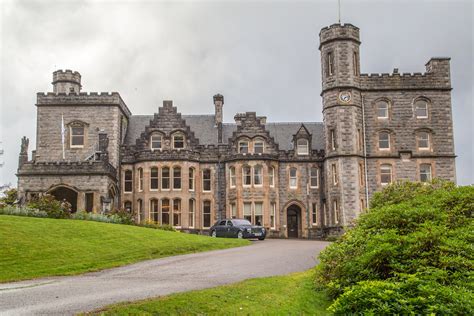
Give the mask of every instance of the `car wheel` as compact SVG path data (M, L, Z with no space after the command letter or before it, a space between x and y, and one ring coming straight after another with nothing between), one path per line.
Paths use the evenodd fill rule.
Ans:
M237 235L237 238L242 239L243 238L243 234L242 231L239 231Z
M211 237L216 238L217 236L215 229L213 232L212 230Z
M263 241L265 238L266 237L260 237L257 239Z

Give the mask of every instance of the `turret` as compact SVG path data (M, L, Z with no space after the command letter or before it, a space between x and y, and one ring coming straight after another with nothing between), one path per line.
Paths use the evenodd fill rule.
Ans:
M81 76L79 72L70 70L66 69L68 70L62 71L64 70L58 70L53 73L53 93L64 93L68 94L71 93L78 94L81 90Z

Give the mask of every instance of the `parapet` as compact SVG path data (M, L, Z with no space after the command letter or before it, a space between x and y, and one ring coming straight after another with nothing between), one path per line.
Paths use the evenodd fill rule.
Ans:
M320 49L322 45L335 40L349 40L354 41L360 45L360 39L359 28L351 24L345 23L347 24L334 24L328 27L322 28L319 34L320 40Z
M80 85L81 83L81 76L79 72L67 69L65 70L58 70L53 72L53 81L52 83L53 85L58 82L68 82L75 83Z

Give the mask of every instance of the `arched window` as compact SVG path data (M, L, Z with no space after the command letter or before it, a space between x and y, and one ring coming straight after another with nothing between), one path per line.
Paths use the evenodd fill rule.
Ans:
M432 177L431 164L421 164L420 167L420 181L423 182L427 182L431 181Z
M337 166L336 164L332 164L331 167L333 181L333 185L337 185L338 183L338 177Z
M339 204L337 200L333 200L333 201L334 223L335 225L339 224L340 218L340 213Z
M203 228L209 228L211 225L211 202L207 200L203 201L203 213L202 211L203 217Z
M334 73L334 56L333 52L328 52L326 59L326 75L328 76L332 76Z
M181 189L181 168L179 167L174 167L173 170L173 189L177 190Z
M230 187L232 188L236 187L236 174L235 167L230 167L229 170L229 179Z
M211 190L211 170L209 169L204 169L202 172L202 181L203 191L208 192L212 191Z
M294 168L290 168L289 173L289 187L293 189L296 188L297 188L297 169L293 167Z
M314 167L311 167L310 170L310 187L313 188L317 188L319 185L318 168Z
M270 187L274 187L275 185L275 169L274 167L270 167L269 170L269 183Z
M195 173L194 168L189 168L189 191L194 191L195 181Z
M164 225L169 225L170 223L170 200L166 198L164 199L162 199L161 204L162 218L162 222L160 222Z
M141 199L138 199L137 202L137 206L138 210L137 215L138 223L144 222L146 220L145 218L145 214L143 206L143 203Z
M424 99L419 99L415 102L414 106L415 110L415 114L416 118L428 118L428 102Z
M176 149L180 149L184 148L185 140L184 135L180 133L177 133L173 135L173 148Z
M424 131L417 133L417 139L418 149L421 150L429 150L430 148L430 135L428 132Z
M130 201L125 201L124 204L124 208L126 212L131 213L132 213L132 202Z
M159 213L158 200L156 199L151 199L150 202L150 220L156 223L160 221L159 218Z
M389 150L390 148L390 135L388 132L384 131L380 132L379 133L379 149L382 150Z
M387 101L383 100L379 100L376 104L377 118L382 119L388 119L389 117L389 104Z
M152 134L150 138L150 149L153 150L157 150L162 149L162 135L160 134Z
M143 191L144 177L143 170L144 169L140 168L138 170L138 178L139 176L138 182L139 186L138 189L140 192Z
M254 184L255 186L259 186L263 185L263 169L261 165L257 165L253 167L254 175Z
M238 143L238 152L241 153L247 154L249 151L249 141L247 140L240 140Z
M159 172L157 167L152 167L150 170L150 190L158 190L159 180L158 176Z
M254 153L257 154L264 153L264 142L263 140L258 138L259 139L255 139L253 143L254 149Z
M298 139L297 142L297 154L300 155L307 155L309 154L309 150L308 141L307 139Z
M243 184L243 186L250 186L251 184L252 179L251 178L251 167L249 166L243 166L242 169L242 174L243 180L242 178Z
M194 217L195 211L195 200L193 199L189 199L189 206L188 210L189 214L188 213L189 217L188 224L189 228L194 228L195 224L195 215Z
M382 164L380 167L380 181L381 185L387 185L391 183L392 181L392 166L389 164Z
M128 192L128 193L133 191L133 174L131 170L126 170L124 176L124 192Z
M161 181L162 181L161 185L161 189L164 190L169 190L170 188L170 171L169 167L164 167L160 170L162 170Z
M179 199L174 199L173 202L173 226L176 226L180 227L181 225L181 200Z

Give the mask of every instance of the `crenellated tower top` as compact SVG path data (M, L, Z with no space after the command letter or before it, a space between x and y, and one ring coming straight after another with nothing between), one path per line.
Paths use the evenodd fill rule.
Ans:
M67 94L72 93L78 94L81 90L81 76L79 72L67 69L65 70L58 70L53 73L53 93L65 93Z

